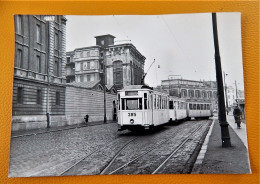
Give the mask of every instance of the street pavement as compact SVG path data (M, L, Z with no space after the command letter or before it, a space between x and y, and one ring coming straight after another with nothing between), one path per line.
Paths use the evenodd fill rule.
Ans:
M93 123L67 126L65 127L55 127L47 129L13 132L10 157L10 161L9 176L13 177L18 176L38 176L59 175L76 160L83 158L97 149L103 148L111 143L112 148L117 148L117 145L122 145L132 137L129 133L120 135L117 131L117 126L115 122L109 122L105 125L102 121ZM229 115L227 117L232 147L228 148L221 148L221 134L218 120L214 116L214 122L209 132L207 145L201 148L205 148L203 156L199 155L198 158L202 158L200 165L196 165L197 169L195 173L219 174L226 173L234 174L251 173L248 155L246 129L245 123L242 123L242 129L237 129L233 116ZM180 171L175 170L171 172L167 171L164 173L180 173L183 166L179 159L184 158L196 147L190 145L185 152L181 153L177 160L177 164L175 168L180 168ZM95 165L95 170L91 174L98 174L101 169L96 167L99 163L101 157L96 159L89 157L90 161ZM83 164L78 174L82 175L89 174ZM180 125L171 127L172 130L176 131L187 123L182 122ZM107 149L112 152L104 155L113 155L119 150ZM106 160L112 160L108 156ZM75 174L67 172L67 175ZM174 165L175 160L170 162ZM161 137L159 131L157 136ZM163 152L161 150L157 153ZM131 150L136 147L135 145ZM156 136L151 137L156 138Z
M231 174L247 174L251 173L250 165L249 160L249 156L247 146L246 128L244 123L242 123L242 128L238 130L234 122L233 117L234 116L228 115L226 120L230 123L229 130L231 143L231 147L224 148L222 147L221 132L220 126L218 121L216 117L214 117L214 124L212 130L213 131L209 131L210 136L206 146L207 148L206 152L203 156L203 160L200 164L196 165L196 169L193 170L192 174L224 174L222 173ZM197 158L201 157L201 152Z
M177 125L170 124L164 127L161 127L153 133L146 132L139 132L133 133L126 130L121 132L117 132L117 123L100 124L95 126L74 126L37 130L29 132L17 132L12 134L10 151L9 172L9 177L53 176L68 175L75 175L110 174L151 174L156 168L161 163L173 152L174 154L165 165L158 170L158 173L187 173L192 163L190 158L194 152L201 139L212 120L197 120L183 122ZM111 160L114 161L106 172L102 172L105 166L109 165ZM120 170L113 172L116 168L124 164L128 165ZM178 148L184 140L188 141L179 148ZM126 164L132 160L133 164Z

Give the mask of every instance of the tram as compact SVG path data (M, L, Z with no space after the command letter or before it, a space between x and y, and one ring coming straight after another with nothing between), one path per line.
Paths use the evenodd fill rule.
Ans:
M138 129L142 127L146 129L153 129L153 127L161 125L167 123L169 120L169 108L168 110L169 102L169 97L167 93L154 90L151 87L143 85L131 85L126 87L123 89L118 91L117 97L118 103L118 130L120 131L125 129L134 130Z
M127 129L133 131L141 128L148 129L152 129L157 126L176 121L188 119L207 119L213 116L212 105L210 102L197 101L191 102L187 102L181 98L173 97L169 96L167 92L158 91L148 86L144 85L129 85L131 86L126 86L121 90L118 91L117 96L118 111L117 115L118 119L118 130L121 131Z
M170 122L182 120L187 119L188 115L187 110L187 106L185 101L175 97L169 97L169 118L170 118L169 120Z
M208 102L187 102L187 105L188 111L187 111L189 119L193 118L198 119L208 119L213 116L213 113L212 104Z

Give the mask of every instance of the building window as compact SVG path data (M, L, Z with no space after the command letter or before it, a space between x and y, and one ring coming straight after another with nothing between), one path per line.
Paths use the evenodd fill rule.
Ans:
M16 33L21 34L22 34L22 16L20 15L18 15L16 21L16 27L17 25L16 30L17 28Z
M90 69L90 62L87 62L87 69Z
M36 59L36 70L35 70L37 73L41 73L41 65L40 56L37 56Z
M43 90L39 89L37 91L37 104L40 104L41 106L42 102L42 91Z
M54 43L55 45L55 49L58 50L59 50L59 38L58 33L55 33Z
M81 75L80 78L80 82L83 82L83 75Z
M70 57L67 57L67 63L70 63Z
M80 71L83 71L83 63L80 63Z
M212 98L212 92L210 91L208 91L208 98Z
M19 49L17 51L17 67L22 68L22 51L23 50Z
M41 41L41 36L40 25L37 24L36 27L36 42L40 43Z
M17 103L22 104L23 104L23 99L24 91L23 87L18 87L17 96Z
M54 65L54 76L55 76L59 77L60 75L60 62L57 60L55 60Z
M113 76L114 80L113 78L114 84L118 85L122 85L123 83L123 72L122 61L115 61L113 64L113 74L114 72Z
M56 92L56 105L60 105L60 92Z
M91 81L91 75L87 75L87 81Z

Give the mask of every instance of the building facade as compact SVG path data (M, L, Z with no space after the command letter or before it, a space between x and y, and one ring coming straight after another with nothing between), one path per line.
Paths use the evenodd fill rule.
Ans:
M46 127L47 120L46 115L48 110L54 127L56 123L61 123L64 121L65 109L65 95L66 73L65 69L66 61L66 45L65 41L66 31L66 18L63 16L47 16L53 20L51 21L46 21L46 16L38 15L17 15L14 17L15 23L15 49L14 72L13 94L12 129L14 130L35 128Z
M227 86L226 93L227 93L226 96L229 109L229 110L233 107L236 102L235 101L236 97L235 90L232 86Z
M210 102L212 103L214 108L217 108L217 89L216 82L214 81L200 81L181 79L169 79L167 80L162 80L161 85L161 86L157 87L168 92L170 96L173 96L181 98L188 102L201 101Z
M71 65L67 64L67 68L75 68L75 82L88 82L101 81L101 82L111 86L115 85L117 89L119 89L126 85L141 84L141 80L143 76L144 72L144 64L146 58L138 51L134 45L129 43L123 44L114 45L114 36L108 34L106 35L96 36L96 46L85 47L83 48L78 48L71 52L67 52L67 61ZM67 74L67 82L71 82L70 78L72 73L68 71Z

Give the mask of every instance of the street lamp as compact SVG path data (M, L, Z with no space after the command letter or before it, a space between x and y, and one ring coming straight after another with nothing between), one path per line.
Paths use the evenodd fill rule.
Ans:
M231 143L230 138L229 131L228 127L229 125L226 119L225 104L224 98L223 83L222 75L221 62L219 50L218 38L217 27L217 22L216 13L212 13L213 31L214 40L215 52L215 57L216 75L217 85L218 95L219 118L219 122L221 127L221 129L222 147L231 147Z
M47 128L50 128L50 121L49 104L49 99L50 83L50 68L49 70L50 64L50 52L47 52L48 56L46 57L48 57L47 68L47 93L46 106L46 110L47 124ZM55 18L55 16L44 16L44 20L47 22L54 22ZM47 36L48 42L48 49L50 49L50 41L49 36ZM48 28L47 31L48 29L47 35L50 35L49 30L49 26Z

